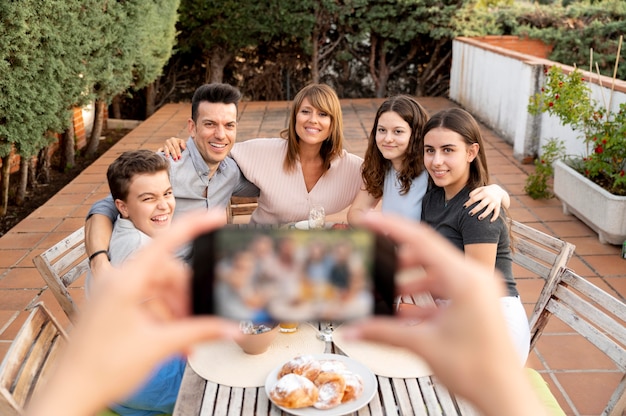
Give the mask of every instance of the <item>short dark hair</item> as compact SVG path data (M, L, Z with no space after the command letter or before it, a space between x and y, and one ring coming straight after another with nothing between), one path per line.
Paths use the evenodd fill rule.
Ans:
M134 176L140 174L149 174L163 171L167 172L169 177L169 162L164 158L153 151L144 149L128 151L121 154L114 162L109 165L107 172L107 179L112 196L114 200L119 199L125 202L128 195L130 184Z
M210 84L205 84L197 88L192 97L192 120L196 123L198 115L198 109L200 102L205 101L212 103L235 104L237 107L242 95L238 89L228 84L220 83L212 83Z

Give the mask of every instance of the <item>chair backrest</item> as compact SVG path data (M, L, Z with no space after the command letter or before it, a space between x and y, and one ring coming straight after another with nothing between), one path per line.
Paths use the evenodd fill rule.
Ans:
M574 245L544 233L531 227L513 220L511 223L512 243L511 241L513 262L518 265L540 276L547 281L555 277L561 268L566 266L573 254L575 249Z
M64 311L72 322L74 322L78 309L67 288L80 277L87 272L89 265L84 243L84 226L77 230L56 244L52 247L33 259L34 264Z
M232 196L229 203L227 207L227 220L230 225L236 222L235 216L239 216L250 215L255 210L258 205L257 201L257 197L242 197Z
M38 303L33 309L11 345L0 367L0 415L7 416L25 415L25 407L30 399L46 381L53 368L59 353L67 341L67 334L48 310L43 303Z
M626 398L624 394L626 386L626 304L578 275L570 269L564 267L554 279L546 282L531 317L531 350L535 345L551 316L555 316L594 345L611 359L624 374L602 415L622 415L626 407Z

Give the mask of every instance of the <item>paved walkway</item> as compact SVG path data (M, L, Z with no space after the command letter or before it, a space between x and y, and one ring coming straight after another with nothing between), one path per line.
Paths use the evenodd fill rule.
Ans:
M91 204L108 193L105 174L107 166L123 151L140 148L156 149L170 136L186 137L186 121L190 114L190 104L171 104L164 107L120 141L54 197L0 239L0 358L4 357L15 335L27 316L29 307L42 299L65 325L69 322L33 266L31 259L83 224L85 215ZM564 215L558 200L536 201L523 194L524 180L533 166L519 164L512 156L512 147L491 131L484 129L492 181L501 185L511 194L513 218L545 232L571 242L577 247L569 266L598 286L623 299L626 295L626 260L621 260L619 247L599 244L596 234L574 217ZM600 413L621 377L621 373L585 340L573 334L562 325L553 322L548 325L538 346L531 354L528 364L542 373L562 406L568 414L594 415ZM241 105L238 138L243 140L255 137L277 137L279 131L286 126L289 102L248 102ZM383 100L371 99L342 100L345 121L346 149L362 156L366 147L366 139L378 105ZM516 277L526 309L530 313L542 287L542 281L517 269ZM444 98L425 98L420 100L430 113L456 104ZM70 291L79 301L83 300L83 278Z

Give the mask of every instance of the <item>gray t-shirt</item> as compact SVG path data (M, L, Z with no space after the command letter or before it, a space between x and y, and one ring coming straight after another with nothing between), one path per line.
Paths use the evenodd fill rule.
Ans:
M501 215L496 221L492 222L488 219L478 220L478 215L470 216L469 212L476 204L466 208L463 206L468 199L470 190L466 187L446 203L444 189L435 186L426 193L423 203L422 220L434 228L463 252L465 245L484 243L497 244L496 263L494 267L503 274L509 296L518 296L515 280L513 276L509 232L507 225Z
M150 237L135 227L129 219L119 218L115 221L108 252L112 266L121 264L125 260L134 252L152 239ZM90 269L86 275L85 288L87 296L90 296L93 277Z

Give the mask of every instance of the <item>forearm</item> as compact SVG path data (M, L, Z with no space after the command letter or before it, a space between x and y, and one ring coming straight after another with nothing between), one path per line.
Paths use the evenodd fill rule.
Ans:
M105 250L108 251L109 245L111 238L113 228L113 224L107 216L99 214L94 214L88 218L85 224L85 248L88 256L91 256L90 267L94 275L96 275L98 270L109 265L108 255L101 254L91 257L95 253Z

